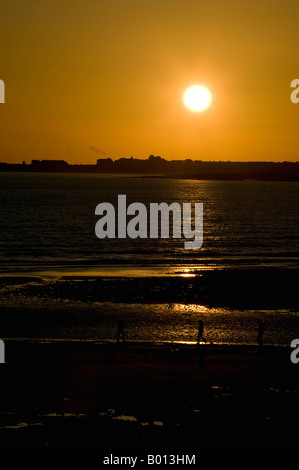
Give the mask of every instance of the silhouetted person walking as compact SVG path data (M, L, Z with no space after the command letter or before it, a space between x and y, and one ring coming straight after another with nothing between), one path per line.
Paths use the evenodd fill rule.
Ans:
M199 344L201 340L205 342L206 344L207 340L203 337L204 326L204 322L201 320L199 320L198 325L198 331L197 344Z
M117 342L121 341L120 340L120 338L121 336L124 343L125 341L124 324L122 320L121 319L118 321L117 332Z
M257 321L258 325L257 340L260 347L264 346L263 345L263 337L265 329L263 322L260 320Z

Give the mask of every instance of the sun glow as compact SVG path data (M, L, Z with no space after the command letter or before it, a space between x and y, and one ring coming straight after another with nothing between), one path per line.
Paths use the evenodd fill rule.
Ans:
M186 107L193 112L197 112L205 110L209 106L211 102L212 98L210 91L206 88L199 85L195 85L190 87L185 91L183 99Z

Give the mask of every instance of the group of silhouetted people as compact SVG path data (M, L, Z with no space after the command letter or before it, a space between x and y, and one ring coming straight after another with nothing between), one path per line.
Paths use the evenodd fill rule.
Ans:
M263 322L259 319L257 323L258 324L257 333L257 341L260 347L264 346L263 345L263 337L265 329ZM124 343L126 341L125 336L124 327L125 327L124 323L121 318L118 322L117 327L117 342L119 343L121 338ZM203 336L204 332L204 324L203 320L199 320L198 323L198 328L197 343L198 345L202 341L207 344L207 339Z

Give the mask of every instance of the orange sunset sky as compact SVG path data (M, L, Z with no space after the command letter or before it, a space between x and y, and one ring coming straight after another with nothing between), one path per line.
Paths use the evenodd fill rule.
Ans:
M299 151L299 105L291 102L291 81L299 77L299 4L298 0L244 0L60 0L2 0L0 8L0 77L5 83L5 103L0 105L1 140L0 145L0 162L29 162L33 159L63 159L71 163L95 163L97 158L117 158L124 157L147 158L151 153L169 159L298 161ZM185 108L182 96L187 87L196 83L204 85L212 94L212 104L204 111L196 113Z

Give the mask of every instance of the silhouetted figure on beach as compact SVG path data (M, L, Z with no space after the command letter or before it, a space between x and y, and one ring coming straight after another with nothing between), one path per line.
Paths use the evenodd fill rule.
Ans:
M263 337L265 329L263 322L260 320L258 320L258 326L257 337L257 341L260 347L264 346L263 345Z
M203 337L204 326L204 322L201 320L199 320L198 325L198 331L197 344L201 343L200 342L200 341L204 341L206 344L207 340Z
M121 319L118 321L117 332L117 342L121 341L120 340L120 338L121 336L124 343L125 341L124 324L122 320Z

